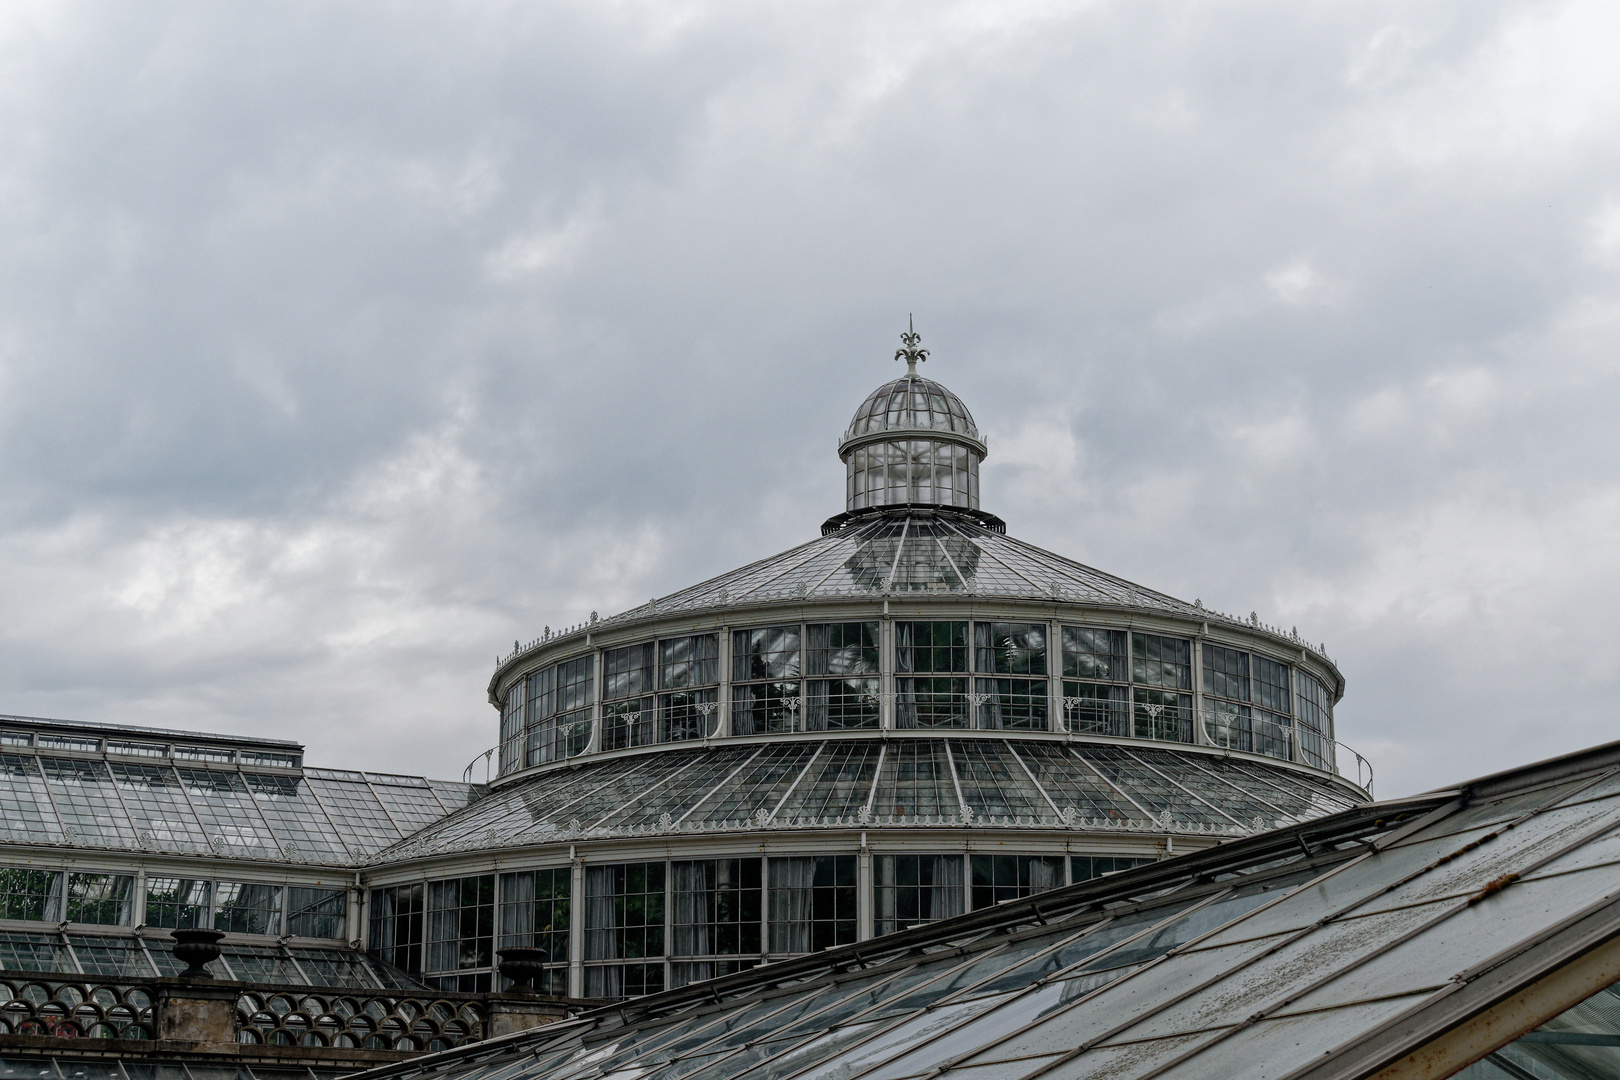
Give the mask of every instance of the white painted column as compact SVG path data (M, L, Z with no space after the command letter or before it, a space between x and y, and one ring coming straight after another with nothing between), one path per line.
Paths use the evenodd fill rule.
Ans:
M857 941L865 941L874 937L874 914L875 900L872 855L867 843L866 833L862 832L858 857L857 890Z
M571 864L571 893L569 939L569 995L573 997L584 997L583 959L585 906L585 875L583 862L571 845L570 852Z
M719 681L717 696L719 715L715 729L716 737L730 736L733 731L731 719L732 699L732 655L731 630L729 626L722 626L719 630L719 640L717 662Z
M1205 729L1202 687L1202 648L1207 627L1207 622L1192 639L1192 654L1193 710L1194 744L1207 745L1212 744Z
M1061 623L1055 619L1047 623L1048 632L1046 665L1048 672L1049 696L1049 730L1057 732L1067 730L1063 711L1062 657Z

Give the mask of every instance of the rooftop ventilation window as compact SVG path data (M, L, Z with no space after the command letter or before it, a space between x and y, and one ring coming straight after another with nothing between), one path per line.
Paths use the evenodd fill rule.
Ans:
M252 751L243 750L238 753L239 760L246 765L293 769L301 768L301 755L296 754Z
M45 734L36 735L35 745L40 748L92 753L100 753L102 743L98 739Z
M164 758L169 756L169 747L165 744L129 741L125 740L108 740L106 749L108 753L128 756Z
M228 763L234 760L234 751L228 749L180 746L176 745L173 750L173 755L176 759L211 762L221 762Z

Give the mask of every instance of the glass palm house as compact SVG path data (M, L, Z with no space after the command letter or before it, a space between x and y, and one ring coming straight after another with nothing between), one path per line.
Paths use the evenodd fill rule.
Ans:
M447 994L497 991L495 951L521 945L543 951L542 990L583 998L632 997L887 934L1347 809L1369 798L1370 772L1340 773L1332 715L1345 681L1322 648L1290 633L1170 597L1017 540L981 505L980 468L990 449L963 401L918 370L927 353L910 332L897 356L906 372L867 395L838 444L847 479L846 505L806 543L616 615L541 634L499 661L487 688L500 728L486 784L306 768L297 744L0 716L0 968L167 975L175 963L159 943L175 928L211 925L227 932L223 962L233 978L428 988Z

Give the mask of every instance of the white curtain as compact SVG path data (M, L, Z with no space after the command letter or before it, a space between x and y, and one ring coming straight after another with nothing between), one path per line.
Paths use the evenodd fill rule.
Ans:
M816 860L812 858L771 858L769 864L770 892L769 916L770 930L769 950L774 953L806 953L811 950L812 932L813 886Z
M586 867L586 960L616 959L619 953L616 916L614 867Z
M715 864L708 861L672 862L672 956L703 956L712 954L711 925L714 909Z
M457 968L459 937L459 878L444 881L429 882L427 902L428 914L426 971L452 971Z
M1035 893L1062 886L1064 877L1061 860L1042 857L1031 857L1029 861L1028 871L1029 877L1029 893Z
M534 872L501 875L501 920L500 947L517 946L530 946L534 944Z
M947 918L964 913L964 857L960 855L932 856L934 880L931 908L925 909L925 915L933 920Z

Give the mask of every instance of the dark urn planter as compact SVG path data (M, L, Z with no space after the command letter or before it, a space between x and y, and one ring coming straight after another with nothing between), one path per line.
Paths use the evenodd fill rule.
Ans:
M182 979L210 979L214 976L206 969L206 964L220 957L221 953L219 942L226 935L221 931L203 928L172 930L174 942L172 952L180 960L188 964L187 968L179 974Z
M513 982L510 992L522 994L536 994L535 982L543 975L547 951L537 948L520 946L501 949L496 952L500 960L499 973Z

